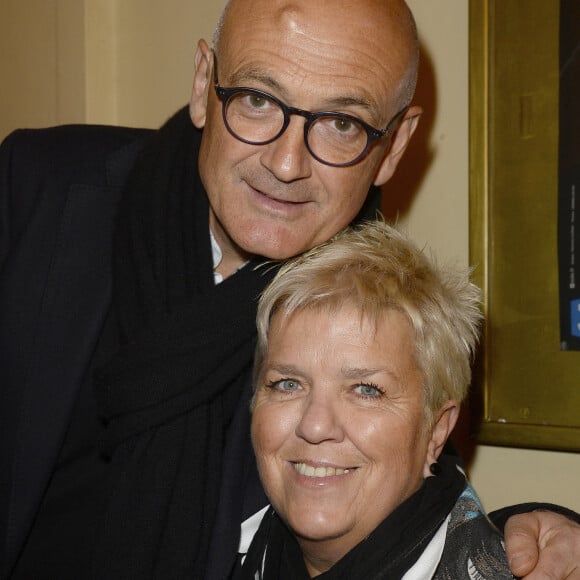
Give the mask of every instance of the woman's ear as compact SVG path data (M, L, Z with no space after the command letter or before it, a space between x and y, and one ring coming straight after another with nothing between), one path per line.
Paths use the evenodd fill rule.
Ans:
M430 465L436 462L442 450L458 419L460 408L460 402L453 400L446 402L435 417L435 421L432 428L431 435L428 445L427 454L424 467L424 477L431 476Z
M419 119L422 113L421 107L417 106L413 106L408 109L393 136L388 150L380 165L374 181L374 186L381 186L387 182L393 174L408 145L410 140L418 125Z
M192 93L190 103L190 116L194 125L200 129L204 127L206 119L208 94L212 84L211 78L213 61L213 54L206 41L200 38L195 55L195 72L194 72Z

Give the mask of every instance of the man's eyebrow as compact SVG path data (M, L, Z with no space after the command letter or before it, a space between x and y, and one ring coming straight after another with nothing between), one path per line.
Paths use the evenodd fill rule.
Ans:
M283 92L283 87L265 71L257 69L244 69L233 74L230 81L232 86L250 86L253 82L257 82L261 84L265 85L271 89L281 93Z
M367 99L360 97L339 96L328 100L329 106L337 108L348 107L355 106L367 110L371 112L374 110L373 104Z
M286 91L283 86L267 73L262 70L254 69L247 69L233 74L230 81L231 86L245 86L251 88L253 83L256 82L280 95L283 100L286 95ZM357 96L341 95L328 98L324 102L323 108L326 110L331 110L352 107L357 107L372 113L376 112L376 104L372 102L367 98L362 96Z

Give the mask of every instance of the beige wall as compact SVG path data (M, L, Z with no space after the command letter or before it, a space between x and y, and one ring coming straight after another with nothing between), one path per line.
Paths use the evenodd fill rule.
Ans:
M0 0L0 139L16 127L35 127L77 122L118 123L133 126L158 126L174 111L189 100L194 53L198 37L210 38L222 4L220 0L210 2L180 0Z
M93 122L156 126L189 98L193 57L198 36L210 37L221 3L195 0L0 0L0 138L17 126L42 126L67 122ZM422 39L424 55L417 100L426 110L420 131L395 179L386 188L385 214L398 220L419 242L428 242L441 258L464 265L468 262L468 139L467 0L408 0L415 12ZM580 512L580 454L576 454L477 446L471 465L471 477L489 509L521 501L541 500L564 504Z
M82 122L85 118L84 93L84 79L85 71L82 41L83 33L83 4L74 0L0 0L0 137L4 136L7 131L17 126L41 126L63 122Z

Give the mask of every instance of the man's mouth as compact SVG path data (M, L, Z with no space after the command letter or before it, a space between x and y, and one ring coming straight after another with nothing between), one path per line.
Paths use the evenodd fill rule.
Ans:
M300 205L306 203L306 201L292 200L281 197L276 196L262 191L256 190L259 194L277 203L291 205Z
M308 203L308 199L303 199L297 198L293 199L288 197L288 194L284 195L284 194L279 195L271 192L265 191L253 186L248 183L249 187L256 193L274 202L282 204L293 205L300 205Z

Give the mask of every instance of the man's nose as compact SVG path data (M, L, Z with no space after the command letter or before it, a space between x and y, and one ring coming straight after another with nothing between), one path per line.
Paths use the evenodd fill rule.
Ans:
M292 116L288 126L282 135L270 144L263 146L263 151L261 155L261 162L279 181L288 182L306 178L311 175L311 165L314 160L307 149L304 139L304 129L305 119L299 116Z

